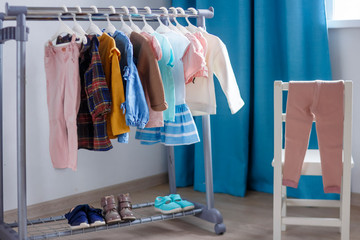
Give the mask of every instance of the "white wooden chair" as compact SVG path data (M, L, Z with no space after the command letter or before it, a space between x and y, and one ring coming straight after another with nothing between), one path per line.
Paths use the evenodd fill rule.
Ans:
M286 122L286 115L283 111L283 91L288 91L288 83L280 81L274 81L274 159L272 164L274 169L273 228L273 240L281 240L281 232L286 230L286 225L296 225L319 226L339 227L341 232L341 240L350 240L350 221L351 169L353 165L351 154L352 108L352 81L345 81L345 97L343 147L343 169L341 191L340 200L319 200L293 199L287 198L286 187L282 185L282 169L284 161L284 149L282 149L282 138L283 126L282 122ZM295 217L286 217L286 211L288 206L305 207L333 207L340 208L340 216L337 218L317 218ZM307 150L302 170L302 175L322 175L319 150Z

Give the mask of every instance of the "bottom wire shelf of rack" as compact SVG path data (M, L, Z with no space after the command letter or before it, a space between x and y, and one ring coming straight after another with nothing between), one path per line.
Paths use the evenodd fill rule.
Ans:
M136 220L127 222L120 222L112 224L108 224L101 226L72 230L68 224L66 219L64 216L60 216L50 217L32 220L27 220L28 226L28 240L37 240L53 238L95 232L123 227L131 226L148 223L159 221L174 219L200 214L203 210L200 208L194 209L189 211L185 211L166 215L162 214L152 215L155 211L147 211L143 212L136 210L139 209L153 206L154 205L153 201L148 203L144 203L138 204L133 205L134 214L138 217ZM15 222L7 225L17 230L18 224Z

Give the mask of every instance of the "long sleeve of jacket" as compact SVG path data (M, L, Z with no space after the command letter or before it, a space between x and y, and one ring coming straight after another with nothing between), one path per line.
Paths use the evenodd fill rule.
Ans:
M130 39L134 47L134 57L136 58L138 71L144 91L147 92L150 102L151 108L155 111L162 111L166 110L168 106L165 99L165 94L160 71L157 62L150 45L144 36L134 32L130 35Z
M127 50L128 64L125 70L124 77L125 82L126 80L126 122L128 126L135 126L140 128L144 128L147 123L149 119L149 111L147 103L145 97L143 86L142 86L138 72L134 62L133 61L133 50L132 45L129 45Z
M109 57L111 60L111 94L112 102L113 106L110 114L111 132L108 132L110 138L115 138L116 136L130 131L130 129L127 125L125 119L125 112L120 108L125 101L123 82L121 75L119 62L120 52L115 48L113 48Z
M214 69L214 73L218 80L224 93L226 96L231 113L234 114L244 105L244 101L242 100L235 76L233 70L225 44L221 40L219 43L220 45L219 50L215 56L213 65Z

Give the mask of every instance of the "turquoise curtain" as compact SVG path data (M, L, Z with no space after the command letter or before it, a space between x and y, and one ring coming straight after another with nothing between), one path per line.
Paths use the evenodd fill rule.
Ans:
M207 31L219 37L226 44L245 106L236 115L231 115L227 105L226 99L216 79L215 81L217 104L217 115L211 116L211 124L214 185L215 192L227 193L237 196L244 196L247 189L272 193L273 185L273 170L271 164L273 157L273 80L300 80L331 79L331 71L329 53L324 0L234 0L230 1L202 0L173 0L173 6L202 8L215 7L215 18L206 20ZM202 142L191 146L175 147L176 178L178 186L194 185L194 190L205 191L205 183ZM324 194L322 188L322 181L320 177L301 177L299 189L289 189L289 195L299 197L322 198L332 198L338 196L331 194ZM316 137L313 133L310 139L310 147L317 148ZM195 118L201 137L202 135L201 118Z

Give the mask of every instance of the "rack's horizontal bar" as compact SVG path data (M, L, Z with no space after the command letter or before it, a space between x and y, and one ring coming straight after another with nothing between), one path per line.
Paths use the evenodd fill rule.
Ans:
M96 227L93 227L75 230L71 230L59 232L50 233L42 235L33 236L29 237L29 240L38 240L51 238L56 237L60 237L79 234L94 232L122 227L132 226L135 225L153 222L172 219L181 218L187 216L196 215L200 213L201 213L202 209L194 209L194 210L183 212L166 215L159 215L148 217L137 219L135 221L129 222L125 222L114 224Z
M131 206L133 207L131 208L136 209L148 207L154 206L154 202L148 202L146 203L135 204Z
M41 13L51 14L66 13L79 13L78 8L76 7L67 7L67 12L65 11L63 7L27 7L27 14L30 15L35 15ZM105 14L111 14L113 13L111 9L106 7L97 7L98 13ZM81 7L81 13L85 14L90 13L94 13L94 9L90 7ZM187 16L196 16L199 14L195 14L189 10L183 10L185 11L185 15L180 14L176 14L176 16L182 17ZM151 8L151 13L153 14L157 14L159 15L164 14L164 10L157 8ZM126 13L124 9L120 8L115 8L115 13L120 14L126 15ZM143 8L137 8L139 14L143 15L144 14L148 14L147 10ZM137 14L132 11L132 10L133 9L129 9L130 14ZM174 15L171 10L167 9L170 15Z
M33 225L45 223L51 222L60 221L65 219L64 215L60 216L57 216L45 218L43 218L32 220L28 220L27 223L29 225ZM131 208L136 209L148 207L154 206L154 202L148 202L146 203L135 204L131 206L133 207ZM14 222L7 225L13 228L18 227L18 223L16 222Z
M124 20L128 20L128 16L123 8L115 8L115 12L114 14L110 8L102 8L104 7L97 8L98 12L96 14L93 9L89 7L81 7L81 14L76 7L68 7L66 12L62 7L27 7L26 19L31 21L32 20L58 20L58 15L61 14L63 20L72 20L72 13L76 14L76 19L82 21L88 20L88 13L92 14L92 19L98 21L106 21L106 15L110 15L110 20L115 21L120 20L119 15L124 15ZM191 11L185 9L185 14L173 14L171 10L167 10L170 12L168 14L164 14L163 10L159 9L151 9L151 14L148 14L144 8L138 8L138 13L134 13L131 9L129 9L131 17L135 21L142 21L142 15L145 15L146 19L155 20L158 15L162 16L179 17L188 17L192 18L199 17L212 18L214 15L214 10L211 6L209 9L198 9L196 14ZM5 20L16 20L16 16L5 16ZM6 6L6 10L10 9L15 6Z
M64 215L60 216L59 216L44 218L32 220L28 220L27 222L27 225L33 225L45 223L51 222L60 221L65 219ZM9 226L13 228L18 227L18 223L16 222L8 224Z
M27 15L26 18L29 21L37 21L41 20L52 21L58 21L58 16L56 15L46 14L42 14L40 15ZM92 15L92 17L91 17L93 21L107 21L107 17L104 15ZM77 21L89 21L89 17L86 15L77 15L76 18ZM62 15L61 18L64 21L73 21L73 17L70 15ZM109 18L110 21L119 21L121 20L119 16L120 15L110 15ZM145 17L147 21L157 21L157 17L153 15L149 15ZM143 21L141 16L133 16L132 19L134 21ZM16 16L7 16L6 15L5 20L16 20ZM129 17L124 15L123 20L125 21L129 21Z

